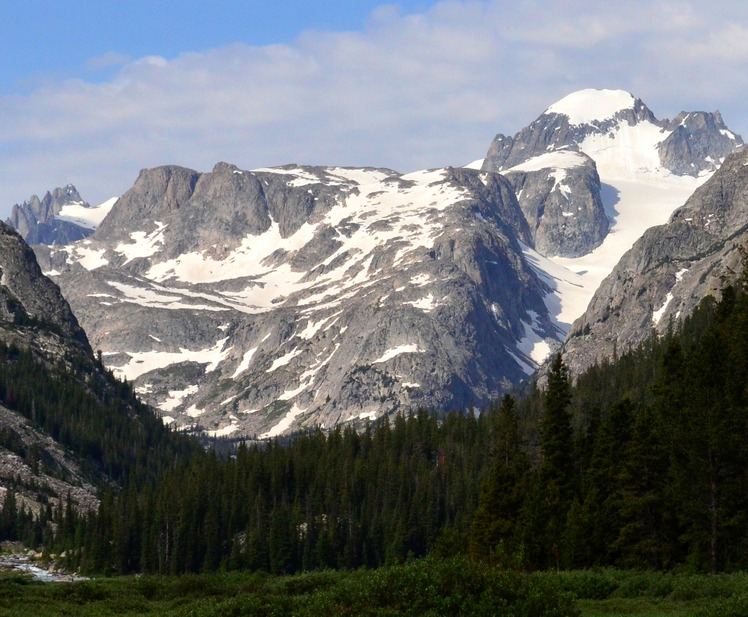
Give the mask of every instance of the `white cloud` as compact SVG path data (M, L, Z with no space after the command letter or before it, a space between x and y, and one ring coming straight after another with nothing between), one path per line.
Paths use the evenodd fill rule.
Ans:
M748 81L744 67L748 52L748 9L735 2L635 1L619 4L584 1L459 2L448 0L422 14L404 15L389 6L373 12L365 31L337 33L308 31L288 45L252 47L239 43L200 53L185 53L173 59L148 57L132 61L114 53L90 60L91 69L120 67L106 82L71 80L42 87L27 95L0 97L0 212L31 195L72 181L91 203L128 189L141 168L173 163L208 171L220 159L248 168L289 163L387 166L404 172L426 167L463 164L483 156L495 132L515 133L557 99L583 87L626 88L643 99L660 118L685 109L721 109L727 123L739 133L747 127L742 97Z

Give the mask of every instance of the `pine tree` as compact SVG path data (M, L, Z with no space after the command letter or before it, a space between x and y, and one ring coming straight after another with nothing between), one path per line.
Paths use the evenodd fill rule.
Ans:
M493 454L493 463L481 493L480 504L475 513L470 533L470 552L475 558L500 560L513 559L512 555L518 550L516 539L516 527L523 499L525 478L529 468L529 462L519 430L519 420L514 399L506 394L497 413L495 447Z

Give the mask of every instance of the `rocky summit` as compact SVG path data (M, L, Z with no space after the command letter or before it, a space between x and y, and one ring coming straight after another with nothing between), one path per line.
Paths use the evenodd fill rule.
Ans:
M351 423L357 426L391 413L425 407L443 410L480 406L531 374L562 341L602 281L648 227L664 223L743 141L726 128L718 112L682 113L673 120L660 120L638 99L626 92L585 90L562 99L514 137L496 136L484 160L467 168L445 168L401 174L389 169L295 166L245 170L221 162L209 173L171 166L145 170L123 197L84 214L103 219L88 237L65 245L45 243L34 247L44 271L58 283L103 361L177 428L217 436L277 436L300 428Z
M115 200L109 200L99 207L93 208L83 200L75 187L71 185L46 193L41 200L35 195L21 204L14 205L6 223L16 229L29 244L68 244L84 238L91 234Z
M729 156L718 171L688 199L685 205L675 211L668 223L648 230L623 257L595 294L587 310L573 325L564 349L565 359L575 374L596 363L612 359L615 354L636 346L647 338L653 330L663 333L681 318L691 314L698 303L706 296L720 297L723 289L737 281L742 274L748 237L748 220L745 209L748 198L748 151L744 150Z
M381 169L287 167L249 171L220 163L208 174L171 166L144 171L90 238L67 247L37 249L47 271L62 287L104 361L177 426L216 435L247 434L270 437L298 427L368 421L394 411L426 407L462 409L481 404L527 374L527 339L559 338L543 300L548 290L524 258L521 248L532 239L510 183L499 174L466 169L440 169L404 175Z

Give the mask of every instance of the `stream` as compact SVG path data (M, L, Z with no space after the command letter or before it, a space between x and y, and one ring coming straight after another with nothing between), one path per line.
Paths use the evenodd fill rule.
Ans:
M12 570L30 573L35 580L42 582L72 582L84 580L88 578L61 572L53 572L40 567L32 563L27 556L15 554L13 555L0 555L0 570Z

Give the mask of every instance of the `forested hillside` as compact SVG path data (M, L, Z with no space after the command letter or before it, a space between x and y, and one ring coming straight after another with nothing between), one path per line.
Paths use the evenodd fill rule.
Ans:
M547 388L516 400L509 396L481 413L451 413L441 417L423 410L371 425L364 431L342 428L306 432L288 440L242 445L228 458L201 451L167 430L135 403L126 384L98 401L72 380L49 380L26 352L3 347L0 395L5 405L12 406L113 479L104 490L98 512L82 513L70 506L45 515L56 523L25 537L55 553L65 552L69 565L91 572L199 572L227 568L287 573L318 568L375 567L429 554L446 556L465 552L482 560L528 569L573 568L600 565L667 569L683 565L706 571L731 570L748 566L745 495L748 482L748 399L748 295L741 286L727 288L720 303L708 297L682 325L586 373L572 386L560 356L554 361ZM3 508L3 537L19 536L13 517L19 513Z
M281 573L320 568L374 567L428 554L470 553L476 558L528 569L571 568L599 565L669 569L683 564L706 572L746 567L746 495L748 452L743 446L748 432L748 294L730 287L719 303L707 298L683 326L622 355L616 362L589 370L573 388L560 357L554 362L547 389L517 401L508 396L481 414L452 413L440 420L425 411L379 423L358 434L351 429L307 432L290 441L242 446L226 461L210 453L193 457L191 465L172 468L156 482L139 483L136 474L120 493L107 492L97 515L81 516L72 511L55 539L55 551L67 550L71 564L90 571L175 573L245 568Z

